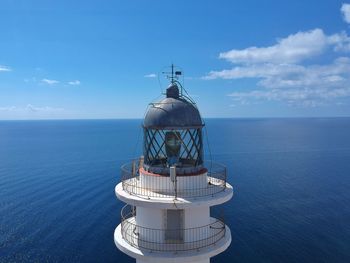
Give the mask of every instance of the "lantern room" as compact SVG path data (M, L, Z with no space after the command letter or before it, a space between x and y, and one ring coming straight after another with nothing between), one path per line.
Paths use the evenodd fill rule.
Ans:
M182 94L182 85L177 81L173 79L166 91L166 97L157 102L151 103L144 119L143 126L144 133L143 144L144 168L150 172L161 174L169 174L170 166L175 166L178 174L194 173L202 169L203 159L203 148L202 129L204 125L199 112L194 102L188 97Z

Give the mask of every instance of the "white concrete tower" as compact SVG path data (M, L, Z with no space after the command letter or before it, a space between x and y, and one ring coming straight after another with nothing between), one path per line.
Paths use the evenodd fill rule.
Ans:
M183 94L183 88L176 78L181 72L175 71L172 66L171 82L166 92L166 97L159 102L151 103L143 123L144 136L143 141L143 155L139 160L123 165L121 169L122 175L121 181L114 190L118 198L128 204L121 210L121 222L115 230L114 235L114 240L117 247L126 254L136 259L137 263L197 262L208 263L212 257L222 252L230 245L231 239L230 230L221 219L214 217L210 212L210 207L221 204L230 200L233 194L232 186L226 182L226 167L212 162L203 162L203 142L202 129L204 125L199 112L193 101Z

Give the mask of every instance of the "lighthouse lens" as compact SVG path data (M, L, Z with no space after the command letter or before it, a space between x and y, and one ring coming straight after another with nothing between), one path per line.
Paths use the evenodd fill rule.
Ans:
M165 133L165 145L167 157L167 161L169 166L173 165L179 162L179 157L181 146L180 132L169 131Z

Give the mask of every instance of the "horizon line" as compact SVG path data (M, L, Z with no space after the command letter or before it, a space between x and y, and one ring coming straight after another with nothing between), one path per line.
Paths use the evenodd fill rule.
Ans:
M272 116L268 117L205 117L201 119L309 119L340 118L350 118L350 116L287 116L277 117ZM142 120L145 118L67 118L69 119L61 118L45 118L41 119L0 119L0 121L80 121L97 120L95 121L104 120Z

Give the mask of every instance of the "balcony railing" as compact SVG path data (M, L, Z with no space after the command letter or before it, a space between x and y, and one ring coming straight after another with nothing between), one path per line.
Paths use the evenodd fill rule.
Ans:
M226 166L213 162L207 162L205 166L208 170L206 175L194 176L178 176L177 185L171 182L170 177L165 175L159 176L160 177L149 176L143 180L140 179L139 165L137 161L124 164L121 168L121 177L123 190L133 195L149 198L169 198L173 197L188 198L193 198L213 195L225 190L226 186Z
M136 216L134 206L127 205L122 209L121 216L121 231L123 239L132 246L141 249L145 249L150 251L173 252L194 250L198 250L209 246L214 245L224 237L226 232L225 224L220 220L212 218L210 224L204 226L184 229L156 229L144 227L137 225L135 220Z

